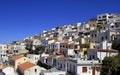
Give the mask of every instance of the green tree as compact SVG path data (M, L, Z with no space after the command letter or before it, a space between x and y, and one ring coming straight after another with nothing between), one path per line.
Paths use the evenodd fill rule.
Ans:
M50 69L52 67L48 65L44 63L43 64L40 60L37 62L37 66L38 65L47 69Z
M45 46L37 46L36 49L37 52L41 54L41 53L45 52Z
M103 61L102 60L103 65L102 63L102 69L101 74L104 75L116 75L118 71L118 65L120 64L119 61L120 59L118 59L118 56L114 56L112 57L105 57Z
M96 28L100 33L100 31L102 28L102 26L101 25L97 25L97 28Z
M43 54L41 53L45 52L45 46L36 46L35 50L29 50L29 54Z
M120 40L113 40L112 43L112 48L120 51Z

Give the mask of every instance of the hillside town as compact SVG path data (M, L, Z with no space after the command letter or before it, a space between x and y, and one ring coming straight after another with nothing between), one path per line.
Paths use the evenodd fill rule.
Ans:
M11 43L7 44L0 44L0 75L101 75L102 66L104 58L106 57L110 57L115 56L119 54L120 48L119 49L113 48L113 41L118 39L120 43L120 13L104 13L98 15L94 18L90 19L87 21L82 23L78 23L61 25L50 30L43 30L43 32L27 37L22 40L13 40Z

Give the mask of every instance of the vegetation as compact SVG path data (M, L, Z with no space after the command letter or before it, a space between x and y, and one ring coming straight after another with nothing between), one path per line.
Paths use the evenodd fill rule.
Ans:
M112 48L120 51L120 40L113 40L112 43Z
M43 63L39 60L37 64L38 65L47 69L50 69L52 67L48 65L44 63Z
M101 75L119 75L120 71L120 54L116 55L118 56L109 57L105 57L103 61L101 62L103 62L102 67Z
M28 48L26 47L27 50L29 50L28 54L40 54L44 52L45 50L45 46L38 46L34 49L36 50L32 50L32 48Z
M100 31L102 28L102 26L101 25L97 25L97 28L96 28L100 33Z

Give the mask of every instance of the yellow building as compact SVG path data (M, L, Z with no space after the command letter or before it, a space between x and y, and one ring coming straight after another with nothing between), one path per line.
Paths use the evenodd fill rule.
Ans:
M90 49L94 49L96 45L96 43L94 42L90 42L90 47L89 45Z
M79 41L80 47L80 49L85 56L87 53L87 51L89 47L89 43L87 38L82 37L82 39L81 37Z

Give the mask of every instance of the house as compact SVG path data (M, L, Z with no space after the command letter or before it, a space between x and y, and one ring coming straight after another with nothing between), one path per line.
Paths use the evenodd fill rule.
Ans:
M52 68L52 69L44 71L41 71L40 75L66 75L66 72L65 71L57 70L56 68Z
M0 44L0 61L4 62L8 61L8 56L7 55L8 51L7 46L6 44Z
M35 50L37 46L41 45L41 41L38 39L33 39L29 40L29 42L27 44L27 48L30 49Z
M99 43L105 41L110 42L115 39L116 32L111 30L100 31L100 32L96 30L94 30L90 32L90 36L89 40L90 38L90 43Z
M2 70L5 74L6 75L17 75L17 73L15 72L13 67L7 66L2 69Z
M118 52L118 50L110 49L89 49L88 52L88 60L93 60L91 59L96 60L102 60L106 57L118 55L119 50Z
M62 57L58 57L56 60L56 64L55 67L60 70L65 71L66 71L67 65L66 67L66 62L68 58L64 56L60 56Z
M22 55L16 55L11 58L10 59L10 63L13 67L14 65L14 69L17 70L18 66L19 65L23 63L28 61L29 63L30 61L30 59L26 57L25 57Z
M55 64L56 63L54 63L57 56L58 55L51 55L46 58L46 63L44 64L46 64L53 67Z
M32 50L35 50L36 47L40 45L41 45L41 41L39 39L35 39L31 42L32 44Z
M87 36L86 38L84 37L80 37L79 43L80 41L79 45L80 43L80 49L83 54L86 55L87 49L89 48L89 44Z
M88 61L90 60L82 60L74 58L70 58L69 60L68 58L67 65L67 72L71 74L72 75L100 75L100 68L101 66L100 65L102 64L97 61L92 60Z
M2 64L0 64L0 71L1 69L3 73L4 72L5 75L17 75L17 72L15 72L14 68L8 65ZM1 74L0 73L0 75L1 75Z
M11 47L11 53L14 54L19 54L18 50L20 50L20 45L12 44Z
M97 23L97 18L92 18L88 20L90 21L86 22L89 24L90 28L90 30L95 30L97 26L97 25L96 21Z
M25 62L23 63L18 66L18 70L17 70L20 75L40 75L41 68L38 66L30 62Z
M79 44L77 42L69 41L63 41L65 42L61 42L60 45L60 52L64 54L66 56L74 56L75 54L74 50L75 52L75 50L79 50Z
M33 63L37 64L38 60L40 59L40 55L32 54L27 54L27 59L28 57L31 61L32 60Z
M116 16L114 14L110 14L106 13L104 14L97 15L97 24L100 25L111 24L109 23L114 22L113 18Z
M48 63L46 61L48 56L50 55L48 54L42 53L40 56L40 61L43 63Z

